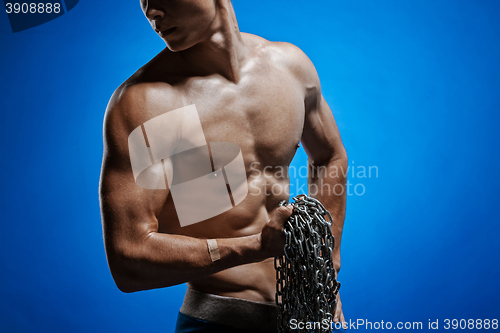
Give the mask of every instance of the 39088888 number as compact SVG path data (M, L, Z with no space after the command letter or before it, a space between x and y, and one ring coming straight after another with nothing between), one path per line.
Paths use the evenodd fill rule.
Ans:
M36 14L34 13L42 14L61 13L61 3L53 3L47 2L49 3L6 3L6 13L9 14L13 13L16 14Z
M463 319L444 319L444 329L498 329L498 319L491 319L493 320L487 319L467 319L469 320Z

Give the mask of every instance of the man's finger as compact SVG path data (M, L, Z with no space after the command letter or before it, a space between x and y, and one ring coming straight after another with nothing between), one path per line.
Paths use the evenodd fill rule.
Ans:
M334 322L338 323L339 322L341 321L342 311L341 306L337 305L335 312L334 318Z
M277 212L278 216L281 220L285 221L292 215L293 211L293 206L290 204L286 206L282 206L278 207Z
M337 294L337 302L335 310L334 318L334 322L336 323L341 322L342 318L343 318L342 305L339 294L338 296Z
M342 309L341 312L341 321L340 321L343 325L344 328L347 324L347 323L344 316L343 311Z
M279 215L280 214L283 218L284 217L288 218L293 212L293 206L290 204L289 204L285 206L279 206L277 210Z

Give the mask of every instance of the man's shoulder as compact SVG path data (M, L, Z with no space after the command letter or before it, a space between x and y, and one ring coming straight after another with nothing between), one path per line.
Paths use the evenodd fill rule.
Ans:
M161 110L167 109L178 104L179 96L174 87L167 83L163 82L146 82L138 79L138 73L136 73L119 86L112 95L107 106L104 118L104 129L105 133L111 134L115 132L126 132L128 133L148 120Z
M249 34L245 34L247 39L251 41L254 51L258 53L258 55L273 65L292 72L295 77L302 82L310 84L314 83L318 80L316 70L312 62L306 54L297 46L291 43L285 42L272 42L261 37Z

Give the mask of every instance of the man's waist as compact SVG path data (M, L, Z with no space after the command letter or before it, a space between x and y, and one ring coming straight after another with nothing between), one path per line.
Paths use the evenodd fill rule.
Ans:
M250 301L232 297L222 296L201 292L188 287L180 312L186 315L203 320L242 329L260 331L264 332L269 331L275 331L277 326L277 321L278 309L273 302L260 302Z

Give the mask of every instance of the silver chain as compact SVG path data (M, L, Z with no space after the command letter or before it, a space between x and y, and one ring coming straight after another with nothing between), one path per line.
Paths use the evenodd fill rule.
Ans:
M336 306L336 297L341 283L336 281L336 275L333 264L334 237L331 230L332 219L330 214L319 201L304 194L293 198L291 205L295 208L292 215L286 222L284 228L286 239L284 250L285 255L275 257L276 281L276 304L279 309L278 322L278 333L286 333L291 331L289 324L291 320L295 319L299 322L314 322L323 323L325 319L331 324ZM303 330L303 332L331 332L323 329ZM282 201L279 206L286 205L286 201ZM328 216L329 222L324 218Z

